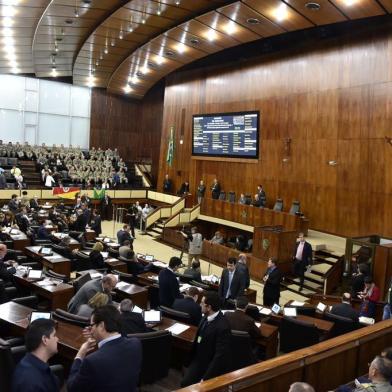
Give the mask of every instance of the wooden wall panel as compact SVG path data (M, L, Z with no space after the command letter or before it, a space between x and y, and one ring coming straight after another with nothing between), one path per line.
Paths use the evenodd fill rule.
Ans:
M90 146L105 148L117 148L125 161L139 160L142 158L152 161L153 177L156 181L159 163L159 153L162 124L163 106L163 88L162 84L158 84L146 95L142 101L132 100L108 93L105 89L98 89L96 88L92 90L90 135Z
M258 183L263 183L270 207L277 197L283 197L286 211L294 198L301 201L303 211L310 219L312 228L348 236L376 233L392 237L392 214L392 169L392 146L385 142L385 136L392 136L392 34L384 28L373 32L319 43L316 47L294 51L289 49L285 52L242 62L173 73L166 80L158 188L160 189L164 174L168 171L177 189L184 180L189 180L194 193L200 179L204 179L208 188L216 175L224 190L254 194ZM257 164L197 160L191 159L192 114L249 110L261 111L261 158ZM166 163L167 141L171 124L176 128L176 147L173 167L168 167ZM291 138L291 152L288 162L283 162L286 138ZM179 144L180 119L183 109L186 114L182 138L184 144ZM328 161L337 161L337 166L329 165Z

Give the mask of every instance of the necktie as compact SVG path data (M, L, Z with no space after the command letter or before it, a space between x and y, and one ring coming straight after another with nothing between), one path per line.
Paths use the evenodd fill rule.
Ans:
M231 291L230 293L231 289L231 285L234 273L233 272L229 272L229 282L228 289L226 295L226 299L230 297Z

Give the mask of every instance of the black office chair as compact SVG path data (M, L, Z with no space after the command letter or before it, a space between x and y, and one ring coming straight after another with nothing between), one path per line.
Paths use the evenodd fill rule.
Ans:
M231 330L231 352L235 354L232 357L232 371L234 371L251 365L257 363L257 359L253 352L251 339L248 333L243 331Z
M280 351L286 353L287 353L303 348L313 345L319 342L319 336L317 328L314 324L309 323L298 320L293 318L287 317L283 317L279 328L280 334Z
M189 284L194 278L194 276L192 275L183 274L179 274L178 276L180 280L180 282L184 283L188 283Z
M115 258L119 258L119 253L118 249L116 249L109 247L108 250L109 256Z
M171 308L164 306L161 305L159 308L164 316L166 316L169 318L182 322L189 324L190 322L190 315L187 313L175 310Z
M300 212L300 202L296 200L295 199L292 203L292 205L290 209L289 214L295 215Z
M278 198L275 203L274 207L273 208L274 211L283 211L283 199L279 198Z
M77 251L74 255L74 263L73 267L78 271L83 271L91 269L93 269L93 266L89 256L82 252Z
M84 273L86 274L83 274L78 278L72 281L73 286L76 292L86 283L91 280L92 280L91 275L88 273Z
M245 197L245 204L247 205L251 205L252 201L252 196L250 194L246 194Z
M296 310L297 314L302 315L313 317L315 317L316 312L316 308L314 307L298 306L293 308L297 309ZM290 307L289 305L288 307Z
M225 191L221 191L219 195L219 200L226 200L226 193Z
M37 309L38 307L39 300L37 296L33 295L29 295L31 296L28 296L13 298L12 301L13 302L29 307L33 309Z
M189 282L189 284L196 287L201 288L204 290L211 290L211 287L207 284L202 283L194 280L193 280Z
M228 201L232 203L235 203L236 199L236 195L235 192L231 191L228 194Z
M141 340L143 354L142 365L140 376L140 384L151 384L167 376L170 368L171 348L171 333L165 330L157 331L145 333L126 335L129 337L135 337Z
M352 319L332 314L333 313L325 312L323 315L323 319L333 322L334 324L331 331L330 336L333 337L339 336L346 333L353 331L359 328L359 323L354 322Z
M81 327L85 327L89 325L90 323L89 318L76 315L72 313L66 311L62 309L57 309L52 313L52 317L57 320L67 322Z
M117 270L113 270L112 273L116 275L118 275L120 281L124 281L131 284L135 284L137 280L137 278L132 274L121 272Z

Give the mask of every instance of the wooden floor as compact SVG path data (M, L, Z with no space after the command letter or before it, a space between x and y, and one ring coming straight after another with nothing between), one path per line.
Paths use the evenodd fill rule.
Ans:
M176 249L157 241L152 237L148 235L142 235L139 230L136 230L136 239L134 243L134 251L141 253L146 253L152 255L157 259L166 262L173 256L180 256L180 251ZM345 249L345 238L327 234L320 232L310 230L307 239L313 247L326 245L326 249L337 255L343 254ZM116 238L117 231L121 228L122 224L115 224L111 221L103 221L102 226L103 234L110 237ZM209 263L201 258L201 265L202 275L207 275L214 274L220 277L222 268ZM291 300L305 301L307 298L288 290L281 292L280 302L281 306ZM262 303L263 286L261 283L251 280L250 288L257 290L257 302ZM187 255L185 254L183 258L184 263L187 263Z

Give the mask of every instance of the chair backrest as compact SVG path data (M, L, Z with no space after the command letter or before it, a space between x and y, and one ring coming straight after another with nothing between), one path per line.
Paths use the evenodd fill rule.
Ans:
M51 270L48 270L45 272L46 276L60 280L64 282L64 283L68 281L68 277L65 275L57 273Z
M119 253L118 249L116 249L109 247L108 250L108 252L110 256L115 258L119 258Z
M15 367L15 363L12 355L11 347L7 342L0 338L0 391L11 391L11 386L12 374Z
M92 280L91 275L88 273L84 273L86 274L83 274L78 278L74 280L73 281L73 285L76 293L85 283L86 283L91 280Z
M219 195L219 200L226 200L226 193L225 191L221 191Z
M135 337L141 340L143 353L142 366L140 377L141 383L150 384L155 382L167 376L169 371L171 354L171 333L165 330L160 331L126 335L129 337Z
M275 203L274 207L273 208L274 211L283 211L283 199L279 198L278 198Z
M57 319L58 320L67 322L76 325L83 327L84 327L88 326L90 322L89 318L76 315L68 312L62 309L56 309L52 314L53 318Z
M132 274L125 273L117 270L113 270L112 273L116 275L118 275L120 281L125 281L125 282L133 284L136 283L137 278Z
M188 323L190 322L190 314L184 312L178 311L168 307L162 305L158 308L162 311L163 315L164 315L172 319L183 322Z
M358 329L359 325L359 324L353 321L352 319L337 315L327 312L326 311L323 315L323 319L333 322L334 324L330 334L331 337L335 337L352 331Z
M189 283L193 286L201 288L204 290L209 290L211 289L209 285L193 280Z
M231 191L228 194L228 198L229 202L234 203L235 203L236 197L236 196L235 192Z
M314 317L316 313L316 309L315 307L305 306L297 306L299 307L295 307L297 312L297 314L304 315L312 317Z
M240 369L244 367L249 366L256 363L257 361L256 357L253 352L252 347L251 339L248 333L243 331L231 330L231 352L235 354L232 357L232 371Z
M296 200L295 199L292 203L292 205L289 212L290 214L294 215L299 212L300 212L300 202Z
M37 296L35 295L30 295L28 296L13 298L12 301L13 302L29 307L33 309L37 309L38 308L39 300Z
M51 246L54 252L58 253L63 256L65 257L69 254L70 250L66 247L56 244L52 244Z
M250 205L252 202L252 196L250 194L246 194L245 197L245 203L246 205Z
M292 318L288 317L283 317L280 326L280 351L287 353L303 348L310 346L319 342L319 336L318 331L315 325Z

